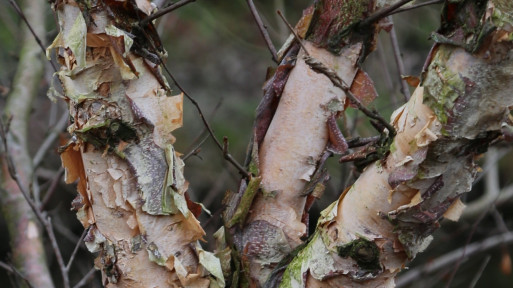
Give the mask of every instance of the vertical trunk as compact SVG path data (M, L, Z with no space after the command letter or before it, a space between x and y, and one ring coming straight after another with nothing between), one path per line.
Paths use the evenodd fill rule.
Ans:
M43 237L40 225L29 205L24 198L16 182L11 178L7 168L6 158L4 154L0 159L1 166L0 177L1 186L0 193L1 209L8 225L13 257L13 263L34 287L54 287L48 268L42 238ZM13 84L13 89L8 98L4 113L12 118L8 135L9 151L1 151L10 155L16 164L17 172L20 181L25 188L30 187L33 173L32 161L28 151L28 135L29 119L33 101L38 93L38 85L42 79L43 63L41 56L41 51L29 29L23 24L20 58ZM23 9L37 35L41 36L45 34L44 26L44 3L40 1L32 2L24 1Z
M359 69L359 64L374 47L375 35L380 27L377 22L362 26L360 32L353 28L383 5L371 0L357 1L333 0L322 0L305 10L302 18L296 26L299 36L305 39L302 46L295 40L289 41L282 49L283 58L275 73L267 82L264 91L264 97L258 109L253 139L250 168L254 178L242 182L239 193L231 195L224 217L242 261L242 266L252 285L263 285L267 281L275 281L271 273L282 269L278 264L308 237L308 210L314 198L321 197L328 175L322 168L329 148L339 151L347 148L346 140L337 138L334 119L340 115L350 103L342 89L335 87L327 77L314 71L307 63L305 56L315 59L336 72L349 87L360 83L366 90L366 97L372 99L375 95L374 88L366 73ZM334 125L329 129L329 122Z
M56 48L58 57L63 66L58 73L64 92L63 100L68 101L72 123L68 130L73 136L61 156L66 170L66 181L70 183L78 179L79 194L73 204L79 219L89 230L85 240L90 251L100 253L95 263L102 271L104 283L107 287L166 287L170 286L223 287L224 282L218 258L202 249L198 242L205 234L190 208L197 212L197 205L189 201L186 195L188 184L183 176L183 163L172 145L175 139L170 132L182 125L182 95L171 96L169 86L161 73L160 61L165 54L152 23L140 26L139 22L151 13L152 7L149 1L106 1L58 1L53 5L59 17L60 33L50 48Z
M513 5L507 1L452 1L445 4L441 30L433 34L433 39L437 42L432 53L428 58L422 81L409 102L394 112L391 121L398 132L391 147L388 157L369 166L354 184L334 203L324 211L312 240L299 253L287 268L281 283L281 287L394 287L394 277L415 255L427 247L431 239L431 235L438 227L440 218L457 219L463 208L459 198L461 194L470 191L477 169L474 158L485 151L490 143L499 137L502 125L508 122L509 108L513 103L513 63L512 59Z

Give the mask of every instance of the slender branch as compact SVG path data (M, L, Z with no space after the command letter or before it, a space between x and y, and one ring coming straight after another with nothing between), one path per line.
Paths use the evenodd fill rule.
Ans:
M359 26L367 26L372 24L388 16L388 15L402 6L414 0L402 0L392 5L379 10L374 13L362 21L360 22Z
M217 145L223 152L224 158L237 168L241 174L245 177L249 179L251 175L227 152L225 153L224 145L221 144L215 135L214 132L209 123L206 119L203 113L201 108L196 100L189 95L177 81L173 75L162 60L161 63L167 73L174 83L178 88L191 102L196 108L204 125L208 130L210 135Z
M90 280L91 276L96 272L96 269L94 267L90 269L77 284L74 285L73 288L78 288L82 287L87 284Z
M2 261L0 261L0 267L8 272L13 274L21 279L26 283L29 288L32 288L33 286L26 277L24 277L22 273L12 265L10 264L8 264Z
M0 136L2 139L3 144L6 155L6 161L8 166L8 170L11 177L17 185L26 201L35 214L37 218L44 227L50 239L51 244L58 262L61 272L63 280L63 284L65 288L69 288L69 279L59 247L51 224L51 219L46 217L46 215L40 210L38 208L35 203L30 197L29 191L24 186L21 182L16 171L16 168L10 154L7 139L8 127L4 126L3 121L0 116Z
M399 74L399 80L401 84L402 89L401 89L405 99L405 102L409 100L410 96L410 92L409 89L408 84L404 78L403 80L403 76L406 75L405 72L404 64L402 60L402 53L401 53L394 24L391 29L391 30L389 34L394 54L394 56L396 64ZM391 23L393 23L392 19L390 18L389 18Z
M156 19L165 15L166 14L171 12L185 5L197 1L195 0L181 0L165 8L164 8L140 21L139 24L140 26L144 26Z
M45 223L44 221L44 225L48 234L52 248L53 248L56 258L60 268L63 280L63 285L65 288L69 288L70 287L68 271L66 268L64 261L57 242L50 217L47 217Z
M38 166L40 166L39 165L43 159L47 151L51 148L53 143L57 138L59 134L65 127L67 123L69 117L67 113L64 113L61 117L58 122L55 126L46 137L40 146L38 150L33 158L33 166L34 168Z
M42 42L35 32L30 24L27 19L25 15L21 9L15 1L16 0L9 0L10 3L16 11L17 13L22 19L25 22L31 33L41 49L41 50L44 55L46 54L46 50ZM54 71L57 72L57 69L55 65L52 61L49 61Z
M71 266L81 245L83 240L87 233L88 229L84 229L83 233L82 234L76 244L74 249L66 266L66 270L69 272Z
M263 23L263 22L254 4L253 0L246 0L254 19L257 24L257 25L262 36L263 37L272 56L272 60L277 63L279 62L277 51L273 44L266 27Z
M488 255L487 256L482 263L479 268L479 269L473 278L471 283L469 286L469 288L474 288L478 281L481 277L484 270L488 264L492 256Z
M304 45L303 46L302 40L296 32L295 30L290 23L286 20L284 16L280 10L277 10L277 14L279 15L282 20L287 26L296 39L307 56L310 56L309 52L307 50Z
M59 169L51 180L50 185L47 190L41 202L40 207L41 210L44 210L49 201L56 190L58 184L64 172L64 168L60 167Z
M380 122L383 126L387 128L390 134L393 138L396 134L395 128L390 124L380 115L367 109L356 97L350 90L347 84L338 76L336 72L329 68L319 61L309 56L305 56L305 62L309 65L311 69L315 71L323 74L330 79L333 85L341 89L345 92L347 97L352 101L355 106L367 116Z
M501 245L505 245L513 243L513 231L489 237L482 241L473 243L460 248L432 260L420 267L412 269L398 277L396 283L396 288L404 287L417 279L421 279L423 275L426 275L452 265L460 259L463 254L468 258L478 253L487 251Z
M371 118L376 120L383 124L389 131L389 132L392 137L396 135L395 128L386 121L383 117L378 114L367 109L356 97L350 90L347 84L338 76L336 72L325 66L324 64L312 57L310 55L306 48L302 43L301 38L297 34L294 29L290 24L284 17L279 10L277 12L288 27L305 52L306 56L304 57L306 64L308 64L312 70L322 73L330 79L333 85L341 89L345 92L347 96L357 107L360 110L366 115Z
M389 16L394 14L401 13L407 11L416 9L422 7L430 5L443 3L446 0L431 0L433 1L428 1L410 6L408 7L398 9L388 14Z
M210 135L205 135L204 137L192 150L182 157L182 160L185 161L189 158L194 155L196 155L201 151L201 147L210 137Z

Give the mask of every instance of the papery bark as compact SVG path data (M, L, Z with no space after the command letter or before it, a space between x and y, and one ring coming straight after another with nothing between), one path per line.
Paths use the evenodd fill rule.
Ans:
M170 88L161 72L160 63L165 54L152 23L141 26L137 23L153 11L149 1L106 1L58 1L53 4L59 18L60 32L50 48L55 49L62 67L57 74L62 84L64 93L61 97L69 104L71 123L68 129L72 137L61 156L68 184L78 180L78 195L73 204L79 220L89 230L84 242L90 251L99 253L94 265L102 271L103 284L108 287L223 287L224 281L219 261L213 254L203 250L198 242L205 233L189 208L195 205L186 196L188 184L183 175L183 162L172 146L175 140L171 132L182 125L182 95L171 96Z
M512 51L513 19L511 15L513 7L509 2L499 1L478 2L474 1L453 1L446 3L442 21L442 28L434 38L438 42L428 60L428 65L421 83L407 104L395 111L391 120L398 133L394 140L388 157L369 166L354 184L343 193L340 198L323 212L314 236L289 265L282 278L281 287L394 287L394 277L417 254L427 247L442 218L457 220L464 206L459 199L460 195L470 190L477 171L477 165L473 162L501 133L502 126L509 122L508 117L513 100L513 70Z
M12 117L7 138L9 146L9 151L1 151L7 153L0 158L1 169L0 174L1 187L0 192L1 209L8 226L9 234L11 239L12 257L13 264L34 287L55 287L49 271L43 243L43 236L41 225L20 190L16 181L11 178L7 166L6 157L11 157L16 166L17 174L21 184L27 189L31 186L33 174L32 160L28 150L29 122L33 101L38 93L38 86L43 76L44 60L41 56L41 51L28 27L23 24L22 31L22 40L19 58L20 58L13 84L12 91L8 97L4 113L8 117ZM45 32L44 27L44 4L41 0L34 3L28 1L24 1L22 8L26 15L36 34L44 39ZM23 281L19 285L26 285Z
M359 70L359 64L374 47L374 35L381 28L376 22L369 26L368 34L362 35L352 31L350 27L368 16L378 8L376 1L327 1L318 1L311 7L305 10L303 17L296 26L298 34L307 40L302 42L306 51L294 40L289 41L281 51L283 58L275 73L267 82L264 89L264 97L258 109L249 167L254 176L251 180L242 182L238 193L229 197L227 211L224 216L233 239L234 245L240 254L243 270L252 285L260 286L271 279L270 275L280 262L304 241L308 234L308 210L314 198L319 198L322 194L324 185L328 178L327 173L322 171L323 155L329 143L338 142L331 140L327 122L330 117L338 117L349 104L344 91L334 86L329 79L311 69L305 61L304 56L308 55L336 72L350 88L355 81L357 74L366 86L354 89L375 92L370 80L363 71ZM239 213L242 207L252 207L245 213ZM254 189L255 181L261 184Z

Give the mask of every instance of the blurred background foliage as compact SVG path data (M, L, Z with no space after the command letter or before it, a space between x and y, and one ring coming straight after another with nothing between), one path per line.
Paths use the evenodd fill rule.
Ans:
M228 137L232 154L239 162L243 162L250 137L256 108L261 98L267 68L275 65L244 0L199 0L157 20L157 27L168 54L167 65L184 89L200 103L218 138ZM193 200L203 203L212 213L212 218L203 213L200 219L207 233L207 247L212 248L211 234L221 226L220 213L225 190L236 190L241 176L226 162L212 140L208 139L200 148L200 152L186 160L185 174L190 184L190 194ZM437 30L441 5L432 5L393 16L406 74L418 76L432 43L429 39L430 32ZM393 110L405 102L400 90L399 72L395 63L389 34L382 32L378 39L377 50L368 57L363 68L374 80L379 96L371 106L388 119ZM442 228L437 231L432 245L412 263L411 269L457 248L463 247L472 233L472 242L500 232L497 221L485 211L481 221L476 216L456 223L442 223ZM0 9L0 105L3 109L16 68L19 46L19 27L23 24L8 2L4 0ZM513 278L504 263L511 251L505 246L462 261L451 287L468 287L484 259L490 254L491 259L476 287L513 287ZM70 203L77 193L73 185L65 185L61 178L46 207L52 217L63 254L66 260L83 230L70 208ZM52 69L48 64L45 77L41 82L31 121L31 153L35 153L45 137L66 110L62 102L53 103L45 96L52 79ZM278 50L290 33L275 11L280 9L291 24L297 23L304 8L311 4L312 0L255 0L256 5ZM333 158L327 163L332 178L322 199L314 204L311 211L310 228L314 229L319 212L330 203L337 199L341 191L358 176L350 164L341 165ZM184 100L184 126L176 132L176 150L185 154L196 148L198 144L207 134L195 109L188 100ZM55 143L36 173L43 197L56 173L62 173ZM350 109L339 123L342 129L354 136L371 136L377 134L360 113ZM449 268L430 275L425 275L409 287L445 287ZM73 284L92 266L93 256L83 249L78 253L79 260L70 276ZM512 185L512 175L508 172L512 167L512 153L502 153L499 170L501 187ZM0 219L0 260L8 261L10 248L5 219ZM48 9L40 12L47 16L47 34L42 36L49 44L57 33L55 17L48 4ZM498 207L506 227L513 227L512 202ZM477 182L472 192L465 196L469 200L477 198L484 192L484 184ZM11 283L6 272L0 269L0 283ZM56 265L51 264L56 281L60 279ZM98 275L89 287L101 287ZM48 247L50 263L56 262Z

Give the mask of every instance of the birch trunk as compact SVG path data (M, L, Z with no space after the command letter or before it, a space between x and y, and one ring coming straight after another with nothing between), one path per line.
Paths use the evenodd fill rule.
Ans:
M432 35L436 43L432 53L428 58L422 81L407 104L395 111L391 120L398 133L394 140L388 157L369 166L354 184L343 193L339 199L324 211L311 241L298 254L285 270L280 287L394 287L394 277L418 253L424 250L430 242L432 233L437 229L442 218L456 220L464 207L459 199L460 195L470 190L478 168L473 160L486 150L489 144L500 136L502 126L509 122L510 107L513 103L513 63L512 59L513 5L507 1L452 1L444 7L441 29Z
M73 204L79 220L89 230L85 240L90 251L99 253L94 265L102 271L103 284L108 287L224 287L224 281L219 261L213 254L203 250L198 242L205 234L190 208L197 213L197 204L190 202L186 195L188 184L183 175L183 162L172 146L175 140L171 132L182 125L182 95L171 96L170 88L162 74L160 64L165 54L152 23L140 26L139 22L151 13L153 8L149 1L106 1L58 1L52 4L59 18L60 32L49 49L55 49L62 67L57 74L63 86L63 98L69 105L71 124L68 129L72 137L61 156L68 184L78 180L78 195Z

